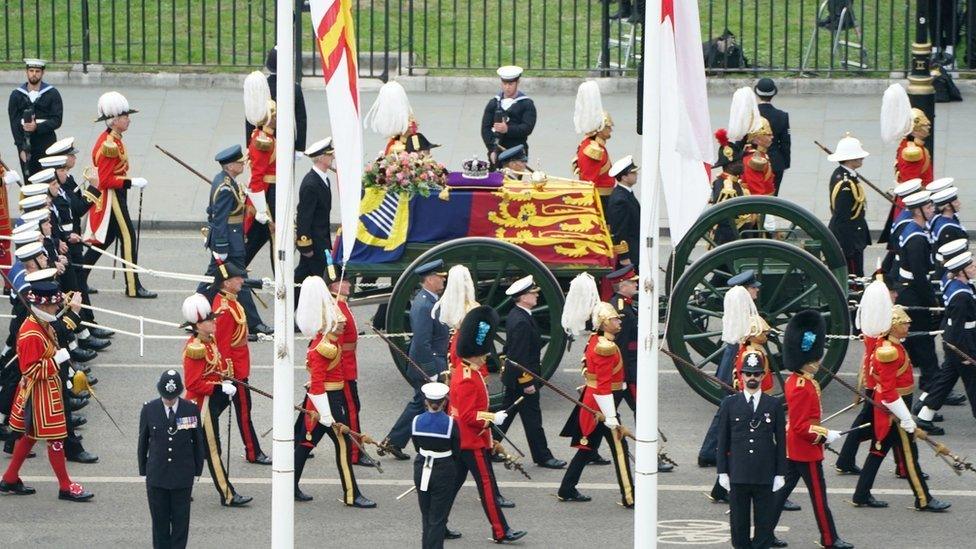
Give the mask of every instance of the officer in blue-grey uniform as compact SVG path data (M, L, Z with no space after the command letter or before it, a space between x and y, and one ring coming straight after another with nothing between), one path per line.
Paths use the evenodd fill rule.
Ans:
M432 310L444 289L447 273L443 271L444 263L442 259L419 265L414 272L420 279L420 289L411 301L410 312L410 324L413 335L411 339L408 353L411 360L423 369L427 377L423 377L412 367L407 367L407 377L414 389L413 398L407 405L383 442L388 447L392 447L392 453L397 459L404 460L410 458L401 451L408 441L410 434L410 425L414 418L424 410L423 397L421 387L426 383L436 379L439 374L447 370L447 354L450 334L447 325L432 317Z
M449 387L442 383L432 382L421 386L427 411L415 417L412 422L412 440L417 453L414 464L414 480L422 517L422 549L441 549L445 539L457 539L461 533L447 530L447 522L455 497L454 483L458 473L460 449L460 436L454 419L445 412Z
M146 477L148 499L152 525L154 548L184 548L187 544L190 517L191 493L194 479L202 474L205 459L204 454L205 443L203 437L198 406L191 401L180 398L184 388L180 373L174 369L162 373L157 385L160 398L145 403L141 411L138 444L138 460L139 474Z
M213 254L206 272L210 277L217 273L216 259L232 262L243 270L246 266L243 223L245 211L245 189L235 180L244 170L244 154L240 145L235 145L218 152L214 159L221 167L221 171L214 178L211 185L209 205L207 210L209 230L205 245ZM250 289L245 286L237 297L244 308L247 318L249 334L271 334L274 330L264 324L258 312ZM206 295L211 303L218 290L207 283L200 283L196 292Z

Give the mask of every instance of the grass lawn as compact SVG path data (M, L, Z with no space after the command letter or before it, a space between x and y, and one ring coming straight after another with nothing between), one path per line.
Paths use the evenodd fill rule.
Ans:
M601 3L596 0L353 0L359 52L413 52L414 64L437 74L491 74L499 64L517 63L536 73L579 74L597 66L600 52ZM216 70L239 71L261 65L274 35L274 0L89 0L90 62L104 64L112 70ZM759 68L787 72L797 69L814 28L818 0L699 0L703 39L718 35L727 27L737 36L751 64ZM76 64L83 59L82 0L0 0L0 66L19 66L21 57L40 56L56 64ZM855 17L863 29L868 73L883 74L906 67L910 17L906 0L855 0ZM806 67L821 72L842 68L843 49L832 59L829 32L822 32ZM313 46L310 16L303 14L303 50L311 51ZM612 24L611 36L626 38L630 26ZM623 62L621 50L613 48L610 59ZM856 60L860 53L851 49L851 58ZM853 30L847 38L858 42Z

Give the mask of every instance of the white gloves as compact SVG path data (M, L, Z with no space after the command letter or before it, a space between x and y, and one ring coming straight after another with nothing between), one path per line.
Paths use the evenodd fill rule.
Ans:
M270 290L275 288L275 282L272 278L268 277L261 278L262 285L262 289L266 290Z
M255 212L255 221L261 224L266 224L271 220L267 213L262 211Z
M255 209L255 220L262 224L267 224L269 220L268 211L268 204L267 204L265 192L247 192L247 195L250 199Z
M730 481L728 473L722 473L718 475L718 482L721 487L727 491L731 490L730 489Z
M503 424L507 417L507 412L503 411L495 412L492 422L497 425Z
M772 488L772 492L776 492L781 489L785 486L785 477L781 475L776 475L773 479Z
M825 439L827 444L831 444L836 441L841 437L841 432L836 430L828 430Z
M882 402L891 412L896 417L900 420L900 425L902 429L909 433L913 433L916 427L915 421L903 400L901 398L891 402Z
M222 262L226 261L228 254L226 253L218 253L214 252L214 257L218 259Z
M319 414L319 422L326 427L331 427L335 421L332 414L327 395L325 392L321 394L317 395L308 394L309 398L312 402Z
M54 357L57 363L61 364L70 359L70 353L68 349L64 348L60 348L55 354Z
M600 412L604 415L605 419L604 423L608 428L613 429L619 426L614 398L612 394L605 395L593 395L600 409Z
M4 172L3 181L4 183L10 185L18 183L21 181L19 174L12 170Z
M772 215L765 215L763 222L763 229L768 232L775 231L777 226L776 223L776 218Z
M225 381L221 383L221 389L223 393L229 397L233 397L236 393L237 389L231 381Z
M137 188L145 188L148 184L148 180L144 178L140 177L130 178L131 186Z

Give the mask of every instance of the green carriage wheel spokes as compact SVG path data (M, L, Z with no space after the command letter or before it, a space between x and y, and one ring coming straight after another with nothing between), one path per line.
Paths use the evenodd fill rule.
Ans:
M387 329L389 333L410 332L409 304L419 285L419 278L413 273L416 267L426 262L443 259L446 271L453 265L462 264L468 267L475 284L479 303L494 307L501 319L496 342L496 350L489 359L490 370L496 371L505 338L504 318L514 305L512 299L504 293L509 284L518 278L531 274L540 290L538 306L533 310L533 316L542 334L543 346L541 363L543 375L548 379L557 369L566 347L567 337L560 324L564 300L564 295L557 279L541 261L518 246L496 239L480 237L469 237L449 241L433 247L416 258L401 274L394 285L387 311ZM496 372L489 378L489 390L493 407L501 405L503 388ZM408 366L400 356L393 354L394 363L405 377ZM409 338L396 338L405 352L409 345Z
M790 223L778 233L788 242L810 251L824 263L846 287L847 265L843 252L836 238L825 224L807 209L787 200L770 196L748 196L731 199L707 208L674 249L674 255L669 262L666 278L666 287L671 288L693 262L696 248L715 247L715 243L710 233L718 222L735 219L742 214L773 215Z
M760 313L774 329L782 331L793 314L801 310L811 308L821 311L825 317L828 334L850 334L851 320L845 288L840 285L832 272L816 257L792 244L774 240L750 239L725 244L707 253L686 270L670 293L671 306L666 337L668 347L675 353L712 373L721 356L721 317L726 286L716 286L710 282L716 271L730 264L738 269L752 268L757 270L757 276L762 285L757 303ZM680 375L700 395L715 404L726 395L721 388L677 363ZM848 344L848 339L829 339L823 363L826 369L836 373L841 366ZM770 355L770 365L775 371L781 367L780 337L772 334L767 349ZM816 376L822 386L830 381L826 373ZM786 376L774 378L777 391L782 391L782 381Z

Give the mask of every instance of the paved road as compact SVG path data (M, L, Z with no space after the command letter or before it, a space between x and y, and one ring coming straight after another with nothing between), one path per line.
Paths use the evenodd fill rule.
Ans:
M140 357L136 340L118 334L111 348L95 360L96 390L127 434L122 438L93 403L83 412L91 421L82 430L87 448L102 457L95 465L69 464L72 475L97 494L87 505L57 501L55 482L43 454L24 465L23 476L39 490L33 497L0 497L0 538L5 546L87 546L120 547L147 546L151 540L143 480L136 475L135 442L140 405L155 395L155 380L164 368L179 367L182 343L171 340L146 342L146 355ZM395 497L410 485L413 471L407 462L384 461L385 475L371 469L355 468L365 494L379 503L376 510L350 510L336 501L339 491L331 446L323 445L307 468L303 487L316 501L296 506L296 545L338 547L354 542L380 548L416 546L420 533L417 506L412 496L396 502ZM907 483L893 478L891 460L883 467L874 494L891 502L891 509L878 511L854 509L847 504L856 479L828 473L830 500L841 536L861 547L959 547L960 537L971 530L963 519L976 513L976 475L957 477L926 449L922 449L922 466L930 474L933 493L954 503L950 513L939 516L912 512ZM504 494L519 506L507 513L512 527L530 530L523 547L627 547L632 545L633 511L620 508L612 468L591 466L584 474L581 490L595 497L589 504L560 504L553 497L562 474L529 466L532 482L504 469L497 472ZM698 444L715 408L694 395L663 357L659 379L661 426L670 439L666 449L681 465L674 473L661 476L660 511L662 541L722 546L728 539L725 507L709 503L703 494L714 480L714 469L699 469L695 463ZM256 497L245 509L222 509L206 473L196 488L190 541L193 547L233 546L266 547L270 540L270 468L244 463L235 423L232 441L231 477L242 493ZM367 338L360 346L364 430L377 438L384 436L409 394L381 342ZM121 296L121 282L100 271L91 280L102 291L95 304L152 318L179 321L179 303L194 288L191 283L145 278L146 286L161 293L155 301L132 301ZM149 232L145 237L142 256L149 268L201 271L207 258L198 236L188 232ZM465 536L448 547L487 547L489 532L473 487L466 487L456 503L451 521ZM961 455L976 455L976 428L967 408L948 408L944 441ZM812 547L817 536L808 499L799 493L793 498L805 509L783 515L780 535L797 547ZM572 454L565 440L556 436L570 407L549 391L543 391L544 424L556 456L568 460ZM255 344L252 380L257 387L272 387L270 343ZM553 380L567 391L578 385L578 345L564 360ZM837 410L850 402L850 394L835 384L824 390L824 410ZM260 433L271 426L271 404L256 396L255 425ZM855 342L841 371L853 380L862 346ZM137 323L100 314L101 322L134 331ZM295 363L296 401L305 376L301 363ZM361 324L372 315L372 306L353 310ZM525 447L521 426L514 426L512 438ZM173 335L176 331L153 326L148 333ZM267 263L256 262L258 276L268 274ZM629 412L624 413L625 422L633 424ZM0 467L9 461L0 456Z

